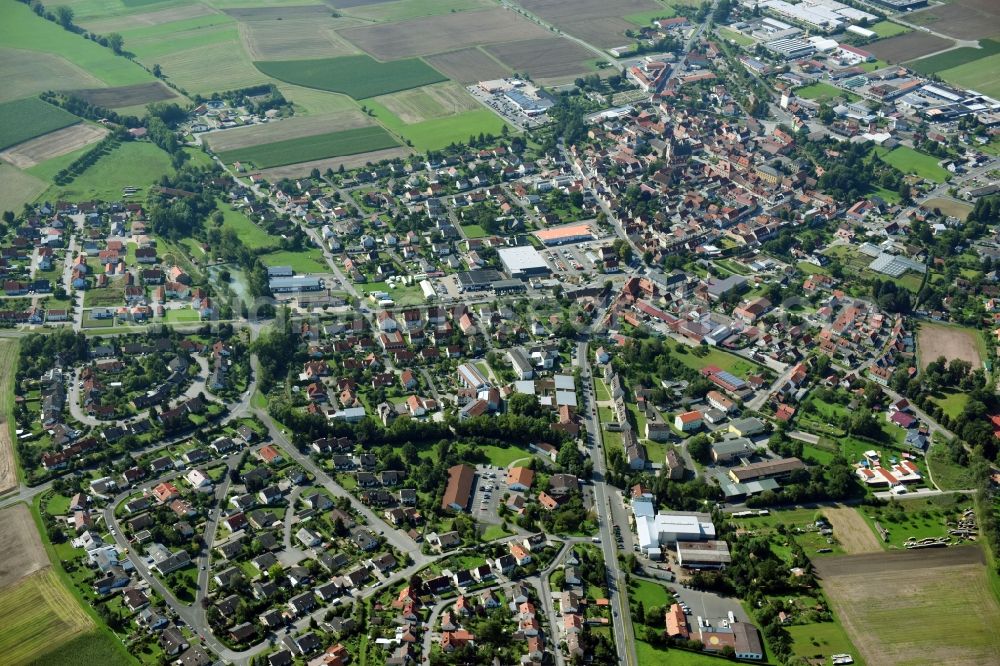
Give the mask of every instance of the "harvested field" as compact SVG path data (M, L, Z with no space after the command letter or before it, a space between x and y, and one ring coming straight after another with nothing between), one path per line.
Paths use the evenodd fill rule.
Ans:
M328 168L336 171L342 165L348 170L385 160L408 157L414 150L403 147L398 147L364 153L303 162L291 165L267 169L260 172L269 182L275 182L284 178L292 178L307 175L315 168L323 172Z
M0 590L5 590L23 578L50 565L36 526L27 505L18 503L0 511Z
M915 31L887 39L877 41L865 47L879 59L892 63L898 63L922 57L948 48L954 45L952 41L918 31Z
M12 437L12 408L13 382L19 347L17 341L5 340L0 345L0 493L5 493L17 487L17 477L16 460ZM4 569L8 564L7 558L1 558L0 563L0 587L5 586ZM25 542L23 549L31 556L30 542ZM0 536L4 535L2 518L0 518ZM37 540L37 532L32 525L32 533ZM0 557L2 557L4 545L0 545ZM0 511L0 516L5 515Z
M426 62L450 79L466 84L470 84L480 81L506 77L511 74L511 70L478 48L472 47L435 55L425 58Z
M867 553L881 553L883 549L877 537L862 517L855 509L848 507L838 507L836 508L825 508L821 511L831 524L835 537L848 555Z
M398 141L380 126L370 126L353 129L316 135L253 146L219 153L220 160L231 163L237 161L251 163L258 168L268 168L327 158L364 153L399 146Z
M622 18L631 15L661 11L664 17L671 15L673 11L652 0L617 0L611 3L604 0L523 0L519 3L530 12L557 26L565 32L598 46L608 48L624 45L631 42L624 35L625 30L635 30L635 25Z
M912 666L984 664L1000 662L1000 636L996 631L1000 618L1000 605L992 594L981 548L976 545L943 549L897 552L828 558L816 561L815 565L832 607L854 644L868 663L883 666Z
M80 23L86 28L98 34L104 34L137 28L155 26L204 16L215 13L211 8L204 4L198 3L192 3L154 11L131 14L121 14L95 20L82 19Z
M490 9L482 11L471 11L385 24L339 30L340 34L359 47L380 60L392 60L401 58L439 53L464 47L505 42L515 35L522 39L543 37L550 34L547 30L509 11L501 9Z
M917 351L921 369L926 368L929 363L942 356L947 360L960 359L968 361L974 369L982 367L981 342L977 331L956 326L949 326L925 323L920 323L917 333Z
M916 24L926 26L933 30L955 38L971 40L994 36L1000 33L1000 13L995 0L954 0L950 2L910 14L907 19Z
M112 109L141 105L172 99L179 96L160 81L150 83L111 88L97 88L70 90L72 94L83 99L92 104Z
M0 89L0 102L32 96L47 90L57 90L85 86L101 86L101 81L68 60L57 55L27 50L7 48L0 48L0 79L4 84Z
M389 2L392 0L325 0L327 4L338 9L343 9L355 7L364 6L375 4L380 4L385 2Z
M442 117L455 115L467 111L476 110L482 108L463 87L453 82L446 82L439 84L395 93L373 99L395 114L406 124L411 124Z
M255 60L285 60L301 58L346 55L359 52L357 48L334 31L338 28L346 28L359 24L355 20L334 18L330 9L322 5L246 8L226 9L225 13L241 23L240 32L251 58Z
M502 44L486 47L487 51L515 71L529 73L533 79L558 79L570 77L589 71L586 61L593 55L590 51L567 39L556 37L546 37Z
M65 588L50 566L43 570L31 575L11 587L0 590L0 622L4 628L0 638L0 648L4 655L4 664L19 665L33 662L63 644L91 629L95 624Z
M75 151L98 141L109 133L106 128L91 124L79 123L19 144L0 153L0 158L18 168L26 169L52 158L60 156Z
M270 143L368 126L374 122L359 110L353 109L334 115L323 115L295 117L265 124L217 131L203 134L202 138L217 153Z

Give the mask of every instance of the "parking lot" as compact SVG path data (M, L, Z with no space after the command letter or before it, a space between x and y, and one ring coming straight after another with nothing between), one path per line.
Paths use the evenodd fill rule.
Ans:
M491 523L498 523L502 522L499 516L498 507L506 490L506 471L502 469L488 465L476 465L476 476L473 486L471 501L471 513L479 521Z

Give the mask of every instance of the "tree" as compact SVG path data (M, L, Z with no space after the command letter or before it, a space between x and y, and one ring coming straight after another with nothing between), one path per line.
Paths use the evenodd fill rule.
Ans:
M154 64L151 71L154 77L158 78L162 78L162 72L160 64Z
M68 30L73 27L74 12L70 7L64 6L59 6L55 8L55 14L57 22L64 28Z
M702 433L690 438L687 443L687 448L690 455L696 460L703 463L707 463L711 455L711 443L706 434Z
M115 54L121 54L124 47L124 38L118 33L112 33L107 36L108 47L109 46Z

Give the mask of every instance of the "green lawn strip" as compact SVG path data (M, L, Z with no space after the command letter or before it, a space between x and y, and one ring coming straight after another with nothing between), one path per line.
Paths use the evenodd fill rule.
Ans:
M78 123L81 119L57 106L48 103L36 97L31 97L0 104L0 150L65 127Z
M380 127L371 126L353 129L259 145L222 152L218 155L224 162L233 163L238 161L251 163L258 168L268 168L333 157L357 154L394 147L400 145L390 134Z
M610 392L606 384L602 378L595 378L595 393L597 401L608 401L612 399Z
M650 643L640 640L635 640L637 662L643 666L719 666L728 662L726 660L705 654L677 649L668 650L655 647Z
M389 63L379 62L367 55L356 55L319 59L276 61L258 61L253 64L266 75L296 85L346 94L356 99L363 99L440 82L448 79L420 59L414 58L396 60Z

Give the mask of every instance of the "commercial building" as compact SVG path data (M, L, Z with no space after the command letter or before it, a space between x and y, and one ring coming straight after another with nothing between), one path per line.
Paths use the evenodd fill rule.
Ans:
M770 41L765 44L766 48L777 55L787 60L803 57L813 54L816 50L815 46L811 43L805 40L796 38L787 38Z
M593 232L589 224L574 224L572 225L545 229L535 232L535 236L545 244L551 246L588 240L592 240L594 236Z
M466 511L471 495L471 490L475 475L475 469L467 465L461 464L449 468L448 472L449 478L441 505L443 510Z
M509 248L502 248L498 250L499 257L508 274L513 278L527 278L533 276L546 275L550 273L551 269L539 253L532 246L520 246Z
M717 442L712 444L712 459L717 464L727 464L737 460L751 456L755 453L755 447L751 441L744 437L740 437Z
M790 458L771 460L750 464L740 467L734 468L729 471L729 478L736 483L746 483L768 479L776 479L784 477L795 471L807 468L801 460L795 457Z
M710 540L702 542L677 542L677 549L678 565L691 569L724 569L732 560L728 546L725 541L717 540Z
M716 533L710 514L681 512L669 513L656 513L652 498L646 497L632 499L632 509L641 551L652 559L660 559L664 547L674 546L678 541L704 541L714 539Z
M456 273L457 280L460 290L468 292L485 291L493 288L495 284L503 280L503 276L498 271L491 269L473 270Z
M292 276L288 277L274 277L269 280L269 287L272 293L276 294L281 293L295 293L302 292L319 291L323 289L324 283L322 279L308 276Z

